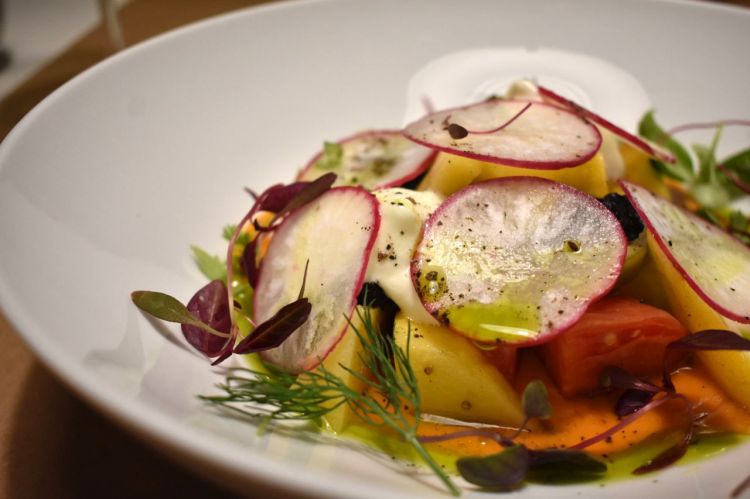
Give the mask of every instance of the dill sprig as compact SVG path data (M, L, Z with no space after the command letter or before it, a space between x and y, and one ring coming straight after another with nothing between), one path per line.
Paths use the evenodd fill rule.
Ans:
M269 421L288 420L316 421L346 403L366 424L376 427L385 427L394 431L415 450L424 462L438 477L453 495L460 495L460 490L418 439L417 432L420 419L420 396L416 376L409 361L409 339L404 351L389 337L382 334L372 318L369 307L363 307L356 310L362 326L361 330L350 320L350 328L357 336L362 348L360 358L365 369L360 373L342 365L343 369L361 381L368 388L360 392L349 387L346 382L322 366L298 376L270 368L266 372L245 368L232 368L225 383L218 385L226 394L216 396L200 396L203 401L254 417ZM377 393L383 400L374 399L370 393Z

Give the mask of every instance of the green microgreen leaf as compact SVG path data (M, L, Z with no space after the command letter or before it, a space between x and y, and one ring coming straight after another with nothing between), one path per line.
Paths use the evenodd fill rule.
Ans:
M733 155L722 162L723 166L739 175L741 179L747 182L750 182L750 147Z
M194 326L214 335L226 338L230 336L227 333L223 333L211 327L194 317L190 312L180 301L173 297L164 293L152 291L139 290L131 293L131 299L136 306L143 311L159 319L169 322L177 323Z
M549 419L552 415L552 406L549 400L546 387L542 381L538 380L534 380L527 384L522 395L522 402L523 410L527 418Z
M315 166L320 169L327 170L335 170L340 168L343 158L343 148L340 143L324 141L323 150L321 156L316 162Z
M199 247L193 245L191 248L193 254L193 258L198 268L205 277L210 280L219 280L226 281L226 264L222 259L215 255L210 254Z
M607 465L586 452L574 449L543 449L543 450L529 450L529 474L534 478L544 478L548 480L556 476L562 476L567 479L580 478L585 478L589 475L597 475L606 472Z
M644 115L639 124L638 133L642 136L666 148L673 153L676 159L675 163L671 164L655 160L652 160L652 165L661 173L682 181L688 181L694 178L694 174L693 163L689 153L684 146L667 134L661 126L655 120L653 111L649 111Z
M504 449L500 452L486 457L465 457L457 460L456 465L459 472L466 481L482 487L503 490L508 490L518 487L524 480L529 469L529 452L524 446L514 445Z
M746 232L750 227L750 217L741 212L737 210L733 210L735 211L730 212L729 219L730 228L734 231L742 232Z
M225 240L230 241L234 233L236 230L236 225L230 224L223 226L222 232L222 236Z

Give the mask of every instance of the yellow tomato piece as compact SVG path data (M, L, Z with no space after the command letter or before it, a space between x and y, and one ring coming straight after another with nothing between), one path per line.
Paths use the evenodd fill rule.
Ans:
M659 175L654 169L651 164L649 156L640 150L623 142L620 145L620 151L625 167L625 171L623 179L641 186L666 199L670 199L670 190L664 183ZM617 186L615 190L622 192Z
M341 379L350 389L362 393L365 389L364 382L343 367L347 367L355 372L366 374L362 359L364 351L357 335L350 325L334 349L329 353L321 364L327 371ZM337 433L341 432L357 417L354 411L346 404L342 404L325 416L324 420L331 430ZM364 318L365 308L360 306L354 312L351 320L352 324L360 333L364 335L364 326L360 317L360 313ZM373 324L379 324L382 316L380 309L370 308L369 312ZM330 401L328 407L334 405L337 401Z
M484 163L480 161L468 158L441 152L437 156L432 166L420 184L417 190L430 190L444 196L447 196L459 190L473 182L482 170Z
M597 153L592 159L587 162L575 167L551 170L523 168L487 163L482 163L483 169L476 179L477 181L514 176L529 176L547 179L569 185L596 197L603 197L609 192L609 188L604 160L601 154Z
M398 314L394 323L394 336L397 345L405 350L409 336L409 359L417 378L421 397L421 410L425 413L467 421L517 427L522 422L523 413L519 397L513 388L497 369L470 341L445 327L415 323L402 314Z

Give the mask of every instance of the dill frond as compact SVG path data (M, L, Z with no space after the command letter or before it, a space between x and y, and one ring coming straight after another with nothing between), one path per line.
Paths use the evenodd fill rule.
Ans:
M408 339L405 351L390 338L382 335L367 306L363 311L356 309L363 328L349 321L350 328L357 336L362 348L360 357L367 375L342 365L343 369L363 382L367 389L362 392L352 389L341 379L322 366L297 377L269 367L268 373L246 368L231 368L224 384L217 385L225 394L214 396L199 396L204 402L267 421L297 420L316 421L346 403L367 425L391 428L418 453L424 462L438 477L453 495L460 495L460 490L424 447L416 435L420 418L420 396L416 376L410 364ZM383 400L376 400L369 393L378 393Z

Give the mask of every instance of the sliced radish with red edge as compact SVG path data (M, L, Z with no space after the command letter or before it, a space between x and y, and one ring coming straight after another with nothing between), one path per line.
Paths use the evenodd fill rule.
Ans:
M412 279L425 308L441 322L467 337L480 342L504 342L527 345L543 342L574 324L591 303L608 292L619 276L627 249L627 240L618 221L606 207L594 198L571 187L544 179L528 177L508 177L473 184L449 197L426 222L422 238L412 263Z
M345 331L363 281L369 256L380 226L379 201L364 189L356 187L340 187L331 189L312 202L290 214L275 231L262 262L254 295L254 321L259 324L271 317L283 306L297 299L306 263L309 262L304 296L312 303L312 310L307 321L280 346L262 353L263 359L287 372L297 373L316 367L334 347Z
M524 100L491 99L477 104L432 113L409 125L404 129L404 134L413 141L438 150L488 162L521 167L541 169L558 169L580 165L591 159L600 148L601 136L597 128L577 115L558 106Z
M377 130L363 132L341 140L337 143L340 148L341 155L339 160L330 163L325 160L325 154L323 150L312 158L298 176L299 181L311 181L327 173L332 172L338 174L334 186L351 185L358 185L370 190L387 187L399 186L421 175L430 165L434 159L435 151L407 140L399 130Z
M539 86L538 89L545 101L560 105L605 128L630 145L638 149L657 160L669 163L675 163L676 159L674 155L666 149L652 142L628 132L595 113L566 98L543 86Z
M621 185L660 248L692 289L712 308L725 317L741 323L750 323L750 248L720 228L637 185L621 180Z

